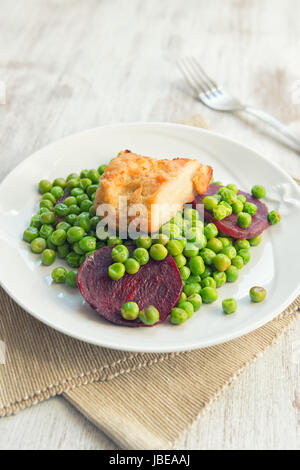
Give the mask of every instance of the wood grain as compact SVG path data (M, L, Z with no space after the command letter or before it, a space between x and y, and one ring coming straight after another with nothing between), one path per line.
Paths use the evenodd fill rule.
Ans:
M259 151L291 173L300 176L299 156L272 137L272 131L253 119L213 112L197 102L177 71L175 63L179 55L196 54L208 72L244 101L254 106L261 107L282 119L300 134L300 102L295 97L295 88L299 80L300 4L299 0L226 0L187 0L152 0L148 2L140 0L46 0L42 2L35 0L1 0L0 25L2 36L0 47L0 80L5 82L7 93L6 105L0 105L1 126L0 143L2 150L0 172L1 179L17 164L34 151L59 138L91 127L117 122L142 121L181 121L201 112L216 131L239 140ZM292 362L292 345L300 336L300 325L295 324L289 333L250 368L224 397L214 404L209 412L198 420L177 446L188 449L300 449L300 385L299 362ZM113 449L114 444L60 397L0 421L0 448Z

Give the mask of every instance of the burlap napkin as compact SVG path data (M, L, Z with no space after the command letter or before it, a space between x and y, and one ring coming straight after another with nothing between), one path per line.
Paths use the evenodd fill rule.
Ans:
M192 423L241 373L258 355L264 352L299 315L300 307L300 296L278 317L263 327L243 337L218 346L180 354L135 354L109 350L86 344L63 335L38 322L18 306L4 291L0 289L0 339L6 343L6 365L0 365L0 416L4 417L56 395L61 394L89 419L110 436L123 449L166 449L174 447L178 438ZM202 118L199 125L204 126Z

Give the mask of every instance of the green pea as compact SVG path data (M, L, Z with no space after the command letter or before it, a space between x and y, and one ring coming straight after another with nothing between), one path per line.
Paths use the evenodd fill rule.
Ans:
M208 304L216 301L218 297L218 293L216 289L217 288L209 287L204 287L203 289L202 287L200 294L203 301L203 302Z
M73 245L73 249L75 252L76 253L80 255L82 255L86 253L81 249L79 245L79 241L75 242Z
M158 233L158 237L157 239L155 236L154 241L156 244L161 244L165 246L168 242L169 241L169 237L166 235L162 233L160 233L159 235Z
M80 183L80 178L78 177L74 178L72 178L68 180L67 179L67 183L66 186L69 192L76 187L79 187Z
M99 186L97 185L99 184L93 184L89 186L88 186L86 190L87 195L90 197L92 197L93 194L95 194Z
M186 283L201 283L201 276L199 275L193 274L192 273L186 281Z
M207 196L203 198L202 202L204 206L205 209L211 211L218 206L218 200L215 198L211 196Z
M91 183L97 184L99 183L100 175L97 170L93 169L91 169L92 170L89 170L88 174L88 178L93 182Z
M189 268L187 266L183 266L183 267L179 269L181 276L183 281L187 280L190 276L191 272Z
M81 179L80 180L80 187L85 191L86 191L88 187L92 185L92 180L88 178L83 178Z
M200 292L201 288L201 287L200 283L196 283L192 282L194 283L188 283L185 285L183 290L187 297L191 296L193 294L197 294Z
M65 258L67 263L70 267L77 268L81 265L81 256L73 251L71 251Z
M250 226L252 221L252 219L251 215L245 212L240 212L237 216L237 221L238 225L242 228L246 228Z
M228 246L228 247L222 249L221 252L222 253L226 255L231 260L236 257L237 251L236 253L236 249L232 246Z
M75 224L77 220L77 215L72 213L70 214L66 217L66 222L72 226L75 225Z
M47 239L47 248L48 248L55 251L57 248L57 246L52 243L51 238L51 234Z
M104 173L105 169L107 166L108 165L105 164L101 165L98 167L98 171L99 175L102 175Z
M138 238L137 237L136 243L137 247L146 248L144 249L149 249L151 245L152 241L150 236L146 235L143 235Z
M27 228L26 228L24 232L23 233L23 240L29 243L30 243L39 236L39 231L37 227L31 226Z
M185 310L181 308L176 307L171 310L170 322L175 325L179 325L183 323L188 319L188 315L186 311Z
M177 240L170 240L167 244L166 246L167 250L172 256L176 256L182 253L183 249L183 247L181 243Z
M219 237L217 238L221 241L223 248L225 248L231 245L231 240L229 238L225 237Z
M43 224L40 229L40 231L39 233L41 238L48 239L49 236L51 236L54 230L54 228L49 224Z
M76 197L72 196L67 197L64 201L64 205L65 203L68 207L72 205L77 205L77 201Z
M231 208L232 206L232 211L237 214L243 211L244 207L244 203L240 200L238 199L232 204Z
M198 220L200 217L199 213L196 209L190 208L188 208L184 210L184 218L189 221L192 222L194 220Z
M244 261L242 257L238 255L234 257L231 261L232 265L236 267L238 269L242 269L242 268L244 265Z
M63 267L56 267L52 272L51 274L52 278L55 283L64 283L65 281L67 272L65 268Z
M237 197L238 201L239 200L244 204L246 201L247 200L245 196L241 194L240 193Z
M150 305L148 306L139 312L139 317L140 321L147 325L152 325L158 322L160 317L159 312L153 305Z
M236 253L243 258L244 265L245 265L250 261L251 257L249 250L243 249L240 250Z
M224 313L227 314L232 314L236 312L237 308L237 304L236 300L232 298L227 298L229 299L224 299L222 302L222 308Z
M43 194L50 191L52 187L52 183L49 181L44 179L39 182L38 188L40 193Z
M203 239L203 235L202 228L196 227L192 227L190 228L189 228L185 235L187 240L192 243L195 242L201 241Z
M136 248L133 253L133 257L138 261L140 265L144 265L148 263L149 259L149 255L148 251L144 248Z
M71 190L71 196L78 198L78 196L84 195L84 192L82 188L76 187Z
M187 301L193 305L195 311L199 310L202 304L202 299L200 295L201 294L194 293L196 294L191 294L191 295L187 297Z
M223 201L227 202L228 204L232 205L232 203L236 201L237 197L235 193L235 192L230 189L224 187L219 189L218 194L220 194L221 197Z
M179 228L176 224L166 223L168 224L164 224L161 228L161 233L168 236L170 240L171 239L176 239L181 236L181 232L180 227Z
M231 264L231 261L227 255L220 253L213 258L213 264L216 270L221 271L226 271Z
M51 188L51 193L55 198L56 200L63 196L64 192L64 190L59 186L55 186Z
M238 187L234 184L230 184L226 185L226 188L231 189L229 190L233 191L236 195L238 191Z
M42 252L41 261L43 265L50 266L55 261L56 255L55 251L50 249L46 249Z
M263 186L259 185L254 185L251 190L253 196L259 199L264 198L266 195L266 190Z
M88 178L88 174L89 170L87 169L83 169L80 173L80 179Z
M170 221L170 223L178 225L180 227L182 227L183 220L182 217L182 212L180 211L178 211L175 215Z
M248 240L246 239L237 239L234 244L236 250L245 249L247 250L250 249L250 244Z
M62 203L58 203L54 208L54 211L56 215L63 217L67 216L69 213L69 208L66 204Z
M40 215L36 214L33 216L32 217L30 222L30 226L34 227L38 229L40 228L41 224Z
M187 298L186 294L183 292L182 293L178 303L185 301Z
M54 245L59 246L64 244L67 238L67 234L64 230L60 229L58 229L54 231L51 236L51 240Z
M66 275L65 280L66 284L71 287L77 287L77 270L70 270Z
M71 250L70 245L67 243L65 243L57 247L57 249L58 257L62 259L66 258L69 253Z
M137 319L139 314L139 308L137 303L135 302L130 301L125 303L124 303L121 308L121 315L125 320L129 320L131 321Z
M129 274L135 274L139 271L140 265L138 261L133 258L128 258L124 263L126 272Z
M201 250L200 254L204 261L206 265L210 266L211 264L212 266L213 261L216 256L216 253L210 249L208 248L204 248L206 249Z
M122 239L121 239L118 237L109 237L107 240L107 245L110 246L118 245L122 244Z
M226 276L227 282L231 283L236 281L237 280L239 275L239 271L237 267L233 265L231 265L226 271Z
M216 220L221 220L227 217L227 211L225 207L220 205L219 205L214 209L213 210L213 215Z
M164 259L165 259L168 254L168 251L166 247L161 244L155 244L151 246L150 251L150 256L155 260L160 261Z
M80 176L76 173L72 173L68 175L66 179L66 182L70 181L72 179L78 179L79 177Z
M69 214L75 214L76 216L80 214L81 211L78 205L77 204L73 204L69 206Z
M194 307L192 303L188 301L182 301L184 302L180 302L177 307L182 309L187 313L188 319L192 317L194 313Z
M97 226L100 220L100 217L96 216L93 216L90 220L90 225L92 229L96 229Z
M89 215L92 219L93 218L96 216L96 211L94 206L91 206L89 209ZM99 219L100 221L100 218Z
M87 252L92 251L96 249L96 240L94 237L88 236L84 236L86 237L81 238L79 242L79 245L81 249L85 252Z
M80 240L84 237L85 231L82 227L76 226L69 228L69 230L67 232L67 238L69 243L74 243Z
M114 261L120 263L124 263L129 257L129 252L127 247L123 245L118 245L113 248L111 254L113 262Z
M244 212L254 216L257 211L257 206L254 204L250 202L246 202L244 205L243 213Z
M194 256L197 256L199 252L199 247L192 243L190 243L188 242L185 247L183 251L184 256L190 258Z
M79 227L83 228L85 232L88 232L91 228L91 223L89 217L86 213L83 213L79 215L76 223Z
M33 239L31 243L31 249L33 253L41 253L46 249L47 243L46 245L46 240L43 238L38 237L38 238Z
M268 212L268 219L270 224L273 225L278 223L279 221L280 223L280 217L279 213L275 210Z
M59 222L56 226L56 229L61 229L67 232L68 230L71 226L70 224L64 221Z
M49 200L53 203L55 203L56 199L50 192L47 192L43 194L42 199L43 200Z
M64 189L66 185L66 180L64 178L58 177L60 178L56 178L53 182L53 186L58 186Z
M214 237L215 238L210 238L207 243L206 249L209 249L215 252L215 253L219 253L223 248L223 244L222 243L219 239Z
M226 211L226 216L230 216L232 213L232 208L230 204L225 201L221 201L219 204L219 206L221 206L225 207Z
M216 283L216 287L218 288L222 286L226 283L226 276L225 272L214 271L213 273L213 277Z
M256 303L265 300L267 292L266 291L263 287L255 286L250 289L249 293L251 301Z
M211 270L210 266L205 266L205 270L204 271L201 275L201 279L204 279L206 277L211 276L212 272L212 268Z
M258 235L258 236L252 238L248 240L251 247L252 246L257 246L261 243L262 237L262 235Z
M88 211L89 211L90 207L93 206L93 202L88 199L86 199L81 202L80 207L81 212Z
M202 288L207 287L211 287L215 289L216 287L216 282L214 278L209 276L205 278L201 281L201 284Z
M45 208L49 210L52 210L53 206L53 203L49 200L45 199L40 201L39 206L41 208Z
M189 259L189 267L193 275L199 275L203 273L205 269L205 267L203 259L201 256L196 256Z
M55 222L56 218L54 212L48 211L50 212L46 212L42 214L41 213L40 220L43 225L44 224L53 224Z
M184 255L181 254L176 256L175 255L174 260L178 268L180 268L184 266L185 266L185 265L187 261ZM150 253L151 255L151 250Z

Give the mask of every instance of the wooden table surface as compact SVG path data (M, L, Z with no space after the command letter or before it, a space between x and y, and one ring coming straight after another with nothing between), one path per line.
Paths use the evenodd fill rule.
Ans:
M57 139L84 129L116 122L145 121L181 121L201 112L216 131L239 140L265 155L291 173L300 176L300 156L277 141L263 124L245 116L238 117L211 111L195 100L176 69L176 59L182 55L197 55L209 73L247 103L261 107L283 120L300 134L300 83L299 60L300 34L300 2L296 0L184 0L43 0L2 0L0 12L1 43L0 48L0 87L6 86L6 104L0 104L1 124L1 158L0 174L1 178L32 152ZM201 417L181 440L179 447L189 449L300 449L300 358L293 355L293 345L299 344L300 326L299 321L261 358L247 370L233 387ZM115 449L114 443L59 397L0 421L0 449Z

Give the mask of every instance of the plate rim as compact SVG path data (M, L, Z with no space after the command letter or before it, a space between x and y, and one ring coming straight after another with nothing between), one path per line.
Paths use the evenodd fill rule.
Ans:
M243 336L256 330L269 322L275 318L287 308L296 298L299 294L300 290L300 278L297 286L282 304L277 308L273 310L262 319L258 319L249 326L245 326L240 328L234 333L223 335L219 335L213 340L202 340L201 344L194 342L188 346L182 345L183 346L149 347L143 349L139 346L126 346L113 344L109 341L101 340L99 343L87 338L83 335L72 333L63 327L53 324L50 320L43 318L37 314L21 300L16 297L11 289L6 285L4 280L0 278L0 285L9 296L20 306L37 320L59 332L80 341L98 346L122 351L140 353L165 353L191 351L225 343ZM228 141L255 154L269 165L273 166L277 170L286 177L298 193L300 198L300 188L290 175L275 162L270 160L265 156L257 151L233 138L225 136L217 132L186 124L156 121L152 122L142 121L144 122L115 123L91 128L75 133L66 136L49 143L29 155L10 171L0 183L0 189L6 182L10 178L30 159L35 157L38 153L55 145L71 139L75 137L79 137L92 132L104 129L145 127L186 128L200 134L211 135L219 139Z

